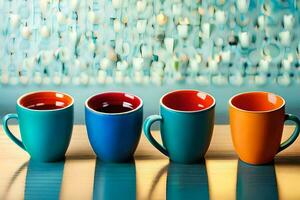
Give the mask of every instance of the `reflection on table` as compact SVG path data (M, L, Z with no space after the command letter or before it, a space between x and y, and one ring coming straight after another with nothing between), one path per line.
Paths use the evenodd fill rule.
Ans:
M96 163L94 179L93 196L93 200L120 200L118 199L129 200L136 199L136 173L135 162L133 161L130 163L112 164L114 163L103 163L97 159Z
M59 199L60 194L64 168L64 162L50 163L42 163L30 161L28 165L25 187L25 192L24 199L27 200L35 199L38 200L42 199L47 200Z
M196 165L183 165L172 163L149 143L143 135L136 153L135 162L120 164L109 164L96 160L88 141L85 126L77 125L74 128L74 133L64 162L58 163L35 163L29 159L28 154L12 144L6 135L0 130L0 144L1 148L0 155L0 200L37 199L68 199L76 200L113 198L146 200L151 199L157 200L172 199L208 199L219 200L252 199L256 200L265 198L270 199L296 200L300 199L300 138L289 148L277 155L273 164L264 166L253 166L245 164L238 160L231 142L230 129L228 125L216 125L212 141L204 163ZM288 125L282 139L285 140L289 137L294 127ZM12 132L18 133L18 127L12 125ZM159 137L159 133L154 131L153 135Z
M249 165L235 159L217 159L211 158L202 163L194 165L186 165L171 163L166 159L137 159L129 163L122 163L118 164L108 163L104 163L99 160L86 158L76 159L67 159L66 161L57 163L37 163L32 161L26 162L4 162L0 169L0 199L24 199L28 200L35 199L102 199L166 199L170 200L189 199L253 199L257 200L262 199L300 199L300 191L296 188L300 183L300 160L297 158L292 160L279 159L269 165L255 166Z
M273 200L278 200L278 193L276 175L274 166L274 162L267 165L263 165L257 166L249 165L239 160L238 165L237 191L237 200L264 200L268 199Z
M206 167L205 163L193 165L184 165L180 164L170 163L168 167L167 182L167 188L166 195L168 200L193 199L202 199L204 200L209 199L209 188Z

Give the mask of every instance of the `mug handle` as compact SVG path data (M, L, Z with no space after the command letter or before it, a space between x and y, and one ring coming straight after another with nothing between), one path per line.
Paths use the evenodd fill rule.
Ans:
M300 122L299 118L294 115L290 114L285 114L285 121L290 120L294 122L295 122L296 126L295 130L294 131L290 137L284 142L280 145L278 152L278 153L290 146L297 138L299 136L300 128Z
M16 114L8 114L4 116L2 121L3 129L7 136L16 144L25 151L26 151L24 144L17 138L12 134L8 127L8 121L11 119L17 119L18 121L18 115Z
M160 152L169 157L169 154L165 147L164 147L155 140L151 133L151 127L153 123L157 121L161 121L163 120L161 116L159 115L151 115L145 120L143 128L144 129L144 133L147 138L152 145L160 151Z

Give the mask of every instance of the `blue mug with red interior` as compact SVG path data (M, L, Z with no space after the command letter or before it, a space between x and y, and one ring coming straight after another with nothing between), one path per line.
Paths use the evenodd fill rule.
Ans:
M140 139L143 116L143 104L142 99L137 96L122 92L106 92L104 93L97 94L87 99L85 103L85 119L88 136L91 146L99 159L106 162L126 162L132 159Z

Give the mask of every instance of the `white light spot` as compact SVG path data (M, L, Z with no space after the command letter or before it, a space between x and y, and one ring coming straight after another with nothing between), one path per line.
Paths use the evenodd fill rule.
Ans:
M268 94L268 101L272 103L272 104L276 104L277 100L277 99L276 95L272 94Z
M200 92L198 92L197 95L198 97L204 100L206 99L207 95L207 94Z
M55 105L56 103L56 106L61 107L65 105L65 103L64 102L56 101Z
M63 98L64 96L64 95L60 93L57 93L55 94L57 98Z
M131 95L125 93L125 97L127 97L131 99L134 99L135 97Z
M103 102L102 105L102 107L108 107L109 105L109 103L107 102Z
M132 108L133 108L133 105L132 104L127 102L123 102L123 107Z

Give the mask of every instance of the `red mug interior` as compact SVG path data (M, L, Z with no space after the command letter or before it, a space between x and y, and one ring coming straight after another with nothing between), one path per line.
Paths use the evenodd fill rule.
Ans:
M231 105L239 109L246 111L258 112L261 111L269 111L276 110L282 107L285 103L284 99L281 97L272 93L264 92L248 92L250 93L245 93L239 94L233 97L230 101Z
M123 113L132 111L137 109L141 107L142 105L142 100L138 97L137 96L126 93L118 92L109 92L105 93L101 93L91 97L87 101L86 105L91 109L98 112L105 113Z
M41 92L36 92L28 94L25 95L20 98L19 103L20 105L29 109L36 110L52 110L61 109L70 106L73 102L73 98L68 95L59 92L51 91L43 91Z
M215 104L215 102L214 98L210 95L206 93L200 91L194 90L179 90L167 94L163 96L161 101L163 105L171 109L179 111L199 111L207 109L211 107Z

